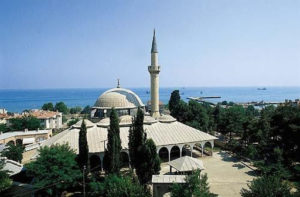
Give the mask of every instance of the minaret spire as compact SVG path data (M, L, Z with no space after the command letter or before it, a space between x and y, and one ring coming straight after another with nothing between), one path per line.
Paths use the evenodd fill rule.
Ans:
M158 53L157 49L156 38L155 34L155 30L154 28L153 37L152 44L151 53Z
M151 113L152 117L157 118L160 116L159 105L159 77L160 67L158 63L158 54L156 40L155 30L154 28L153 36L151 52L151 65L147 67L150 74L151 82Z

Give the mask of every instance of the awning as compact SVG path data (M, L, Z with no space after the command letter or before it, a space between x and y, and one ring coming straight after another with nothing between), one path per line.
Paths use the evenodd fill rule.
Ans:
M198 169L203 170L204 168L202 161L198 159L190 157L191 156L185 156L171 161L167 164L174 168L178 171L183 172L190 171Z
M35 138L23 138L23 144L30 144L35 143Z

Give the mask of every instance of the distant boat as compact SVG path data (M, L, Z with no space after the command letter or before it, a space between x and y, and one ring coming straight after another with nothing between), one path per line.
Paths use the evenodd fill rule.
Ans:
M179 93L182 95L184 95L184 92L181 92L183 93Z
M146 94L149 94L151 92L147 91L146 90Z
M257 90L267 90L265 87L263 88L257 88Z
M200 90L200 94L203 94L202 90L201 92Z

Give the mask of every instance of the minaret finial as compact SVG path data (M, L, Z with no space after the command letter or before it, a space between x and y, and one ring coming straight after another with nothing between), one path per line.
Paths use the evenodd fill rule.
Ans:
M156 40L155 29L154 30L153 35L153 39L152 44L151 53L158 53L157 48Z
M120 88L120 79L118 77L117 82L117 88Z

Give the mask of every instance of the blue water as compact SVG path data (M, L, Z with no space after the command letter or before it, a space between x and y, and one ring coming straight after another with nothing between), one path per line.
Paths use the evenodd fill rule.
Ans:
M108 89L45 89L43 90L0 90L0 108L4 108L11 112L21 112L26 109L30 109L41 108L42 105L47 102L51 102L55 103L61 101L65 102L69 107L80 106L93 105L98 97L100 95ZM300 87L267 87L267 90L257 90L257 87L204 87L192 88L187 87L183 88L160 88L160 100L167 104L171 93L175 89L179 89L182 94L181 98L185 100L190 96L196 97L199 96L220 96L223 98L217 99L210 99L211 102L219 102L224 100L236 102L261 101L283 101L286 99L294 100L295 99L300 98ZM148 88L132 88L131 90L135 92L145 104L149 99L151 94L147 94Z

